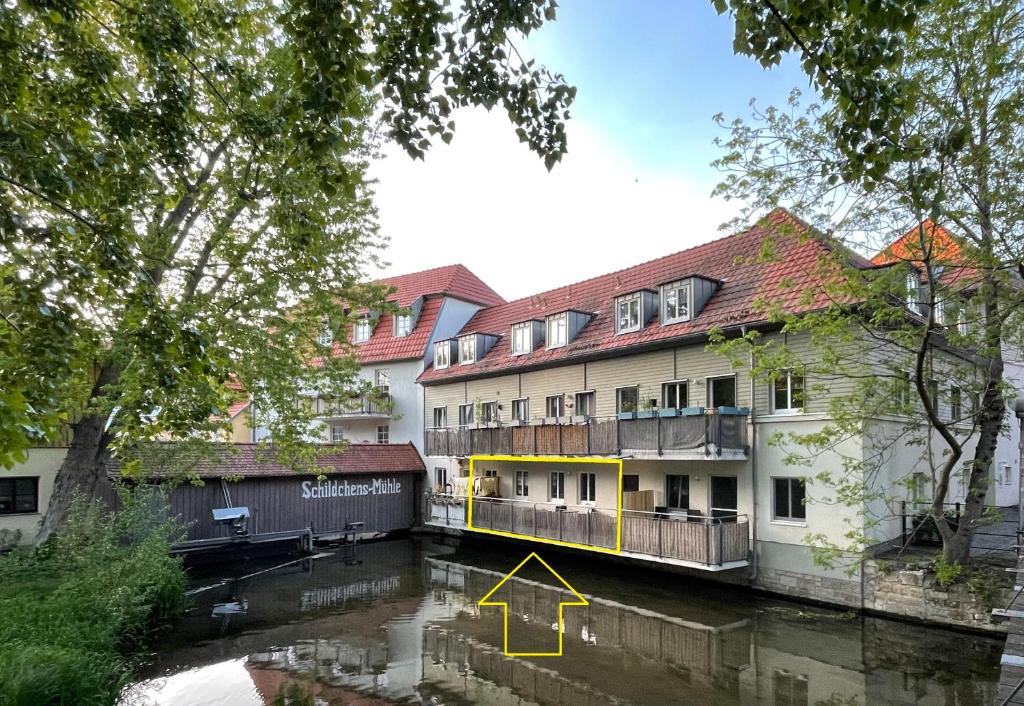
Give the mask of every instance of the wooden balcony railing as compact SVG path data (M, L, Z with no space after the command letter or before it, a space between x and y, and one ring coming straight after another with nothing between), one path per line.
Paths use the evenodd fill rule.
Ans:
M425 432L425 450L427 456L518 455L608 456L630 451L652 452L701 451L708 457L721 456L724 450L747 453L747 413L737 412L622 420L615 418L593 418L581 423L514 425L495 423L483 428L460 427L428 428Z
M673 559L715 567L730 563L748 561L749 547L748 519L746 515L708 517L696 515L680 516L638 511L624 510L622 516L621 551L658 559ZM498 531L613 550L616 545L616 510L572 505L558 511L554 504L493 498L473 498L473 528ZM428 494L425 511L426 523L466 530L466 498L448 495Z

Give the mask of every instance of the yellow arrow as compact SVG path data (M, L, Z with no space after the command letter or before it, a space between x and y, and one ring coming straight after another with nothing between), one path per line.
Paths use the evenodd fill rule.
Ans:
M502 606L504 610L504 654L508 656L562 656L563 650L563 606L588 606L589 602L559 575L556 571L534 552L532 552L500 581L477 603L481 606ZM491 596L496 592L525 565L529 562L531 558L536 558L577 600L559 602L557 630L558 634L558 652L510 652L509 647L509 629L508 616L509 612L508 603L504 601L490 601Z

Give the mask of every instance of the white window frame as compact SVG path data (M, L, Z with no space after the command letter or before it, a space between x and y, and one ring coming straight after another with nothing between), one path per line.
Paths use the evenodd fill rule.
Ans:
M616 399L616 413L631 412L636 412L640 411L641 407L640 392L639 385L626 385L628 386L619 387L615 389ZM623 410L622 405L621 392L625 390L636 390L636 399L635 408L632 410Z
M549 500L554 503L565 504L565 471L551 471L549 479ZM556 496L556 489L561 490Z
M377 444L386 444L390 443L390 432L389 425L385 424L386 425L377 425Z
M447 484L447 474L448 470L447 467L441 466L435 466L434 473L435 489L439 489L443 492Z
M639 331L642 327L642 297L640 293L625 295L617 298L615 304L615 324L616 334L628 333ZM632 320L634 312L633 309L635 306L635 322L627 322L627 326L623 326L623 308L626 307L626 318Z
M906 306L914 313L920 313L918 309L920 297L920 275L916 270L907 274L906 281Z
M739 399L739 388L737 379L735 374L729 375L712 376L705 379L707 402L708 409L716 409L722 406L731 406L729 405L721 405L713 399L713 384L715 381L729 379L733 380L734 397L736 398L733 404L738 405Z
M379 394L384 395L390 394L390 371L386 367L381 369L375 369L374 374L375 386Z
M550 395L545 397L545 418L559 418L565 416L565 402L563 393L556 395ZM559 399L558 408L559 414L550 414L551 409L550 402L554 399Z
M596 394L595 390L585 390L574 393L574 413L575 415L592 417L595 416L596 410ZM580 399L588 395L592 401L592 408L586 411L581 411L580 406Z
M480 403L481 422L483 423L500 421L499 416L498 404L496 400L493 400Z
M333 344L334 340L334 334L328 322L324 322L318 334L318 343L323 346L329 346Z
M801 478L793 476L771 476L771 514L772 522L802 526L806 526L807 522L806 515L807 503L806 505L807 489L807 485L805 480ZM776 514L776 504L777 496L776 481L785 481L788 495L789 516L781 516ZM796 517L793 513L794 507L792 489L793 482L799 483L803 483L804 491L804 501L801 506L803 510L804 518Z
M512 400L511 405L512 421L529 421L529 398L518 398Z
M688 380L673 380L662 383L662 389L661 402L662 408L669 409L685 409L689 404L689 396L690 388ZM676 406L673 407L668 404L668 392L670 388L675 388L677 397ZM680 405L679 394L680 386L684 389L686 394L684 404Z
M467 336L459 337L458 341L459 359L459 365L473 364L476 360L477 337L474 335Z
M330 435L331 443L342 443L344 440L344 428L339 425L330 425Z
M514 473L514 494L517 499L527 499L529 496L529 471L521 470L516 470Z
M563 347L568 344L568 312L561 312L561 313L550 315L546 317L546 333L545 344L547 349L553 349ZM553 335L556 332L561 332L561 337Z
M662 325L685 322L691 320L693 307L693 288L691 280L680 280L662 286L660 310ZM676 316L669 316L668 311L669 307L670 293L674 293L674 299L676 303ZM684 315L679 314L679 292L685 292L685 300L684 304L686 311Z
M356 320L353 329L353 343L364 343L369 340L372 336L373 329L372 322L369 316L363 316Z
M771 383L770 394L771 408L773 414L800 414L805 412L807 391L806 384L806 377L793 370L785 370ZM801 378L802 384L802 393L804 397L804 406L796 407L793 403L793 386L792 384L794 376ZM787 407L778 407L776 397L776 385L785 379Z
M596 505L596 473L590 472L581 472L579 475L579 501L582 506L592 507Z
M960 387L954 385L950 387L950 413L949 417L951 422L958 422L963 415L963 394Z
M517 356L531 353L533 348L532 333L533 326L531 322L524 322L511 325L511 355ZM519 340L520 334L526 340Z
M459 404L459 425L460 427L472 425L475 421L474 417L475 415L475 406L473 403ZM464 414L463 409L468 409L468 414Z
M394 318L395 323L394 334L397 337L405 337L411 334L412 330L412 314L397 314Z
M434 367L437 369L447 369L450 365L450 348L451 350L450 340L439 341L434 344Z
M447 406L433 407L433 422L435 428L443 428L447 427ZM441 424L437 424L440 420Z

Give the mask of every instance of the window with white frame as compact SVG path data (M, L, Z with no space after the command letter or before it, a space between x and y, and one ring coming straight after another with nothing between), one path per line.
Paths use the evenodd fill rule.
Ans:
M527 498L529 495L529 471L515 471L515 495L519 498Z
M568 333L568 312L548 316L546 320L546 347L550 349L566 345Z
M804 479L791 477L783 478L772 478L773 486L773 520L804 522L806 518L805 498L806 488Z
M447 426L447 406L433 407L433 426L437 428L442 428Z
M616 333L624 333L638 331L641 327L641 297L640 293L633 294L620 297L616 300Z
M466 426L474 423L474 405L471 403L459 405L459 426Z
M353 334L353 341L357 343L367 342L370 338L372 333L372 323L369 317L364 316L360 318L355 322Z
M907 274L905 287L906 293L906 306L916 313L918 312L920 282L918 273L914 271Z
M773 382L772 411L779 414L788 413L797 413L802 412L805 406L805 391L804 376L800 373L793 371L781 371Z
M673 381L662 384L662 407L666 409L682 409L688 407L688 383L685 381Z
M480 408L481 419L480 421L485 423L490 422L496 422L499 420L498 411L498 405L496 401L482 402Z
M37 513L39 509L39 477L9 477L0 479L0 515L28 513Z
M533 347L532 340L532 325L531 321L512 325L512 355L520 355L530 353Z
M667 324L688 321L690 317L690 310L691 284L686 280L665 285L662 289L663 293L661 311L661 324Z
M344 432L343 427L339 426L331 425L331 439L332 443L340 443L344 441Z
M409 335L412 330L412 314L400 314L395 316L395 337L404 337Z
M616 409L617 413L623 413L636 412L639 407L639 386L631 386L616 389Z
M689 510L689 475L668 474L666 477L666 507L676 510Z
M910 375L907 371L901 370L894 371L894 378L892 398L892 402L895 414L908 414L911 406L910 399L911 382Z
M375 369L375 384L378 391L381 395L387 395L390 391L390 384L389 386L390 376L389 369Z
M526 397L522 399L516 399L512 401L512 420L521 422L529 420L529 401Z
M439 491L443 492L445 490L447 483L447 467L434 467L434 474L435 488Z
M560 471L550 473L550 484L549 499L552 501L564 502L565 496L564 492L565 484L565 473Z
M554 395L546 397L545 406L545 417L560 417L564 416L564 395Z
M476 352L476 335L462 337L458 339L459 343L459 364L470 364L475 362Z
M707 385L708 407L714 409L720 407L737 407L736 382L735 374L721 377L708 378Z
M389 425L378 425L377 428L377 443L382 444L389 443Z
M333 331L328 323L324 322L318 334L318 343L323 346L328 346L333 343L334 337Z
M595 403L595 391L583 391L575 394L575 402L574 415L590 417L594 416L596 408Z
M596 502L596 473L579 473L580 493L580 500L581 504L592 504Z
M448 368L450 364L450 342L446 340L437 342L434 345L434 367L440 369Z
M943 301L937 298L934 305L934 313L933 317L936 324L943 325L945 322L945 309L946 307Z
M956 386L952 386L950 389L950 420L956 422L962 418L962 393L960 388Z

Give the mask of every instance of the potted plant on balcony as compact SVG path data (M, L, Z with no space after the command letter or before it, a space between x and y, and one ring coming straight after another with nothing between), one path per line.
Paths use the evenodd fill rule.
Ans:
M637 419L649 419L654 418L657 414L657 409L658 403L657 399L651 398L647 402L645 407L637 411L636 416Z
M623 404L621 409L617 414L617 418L620 420L631 420L636 418L636 412L635 403L628 402Z

